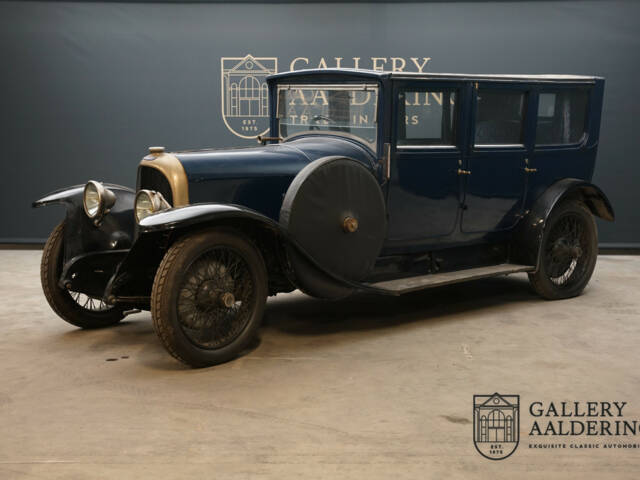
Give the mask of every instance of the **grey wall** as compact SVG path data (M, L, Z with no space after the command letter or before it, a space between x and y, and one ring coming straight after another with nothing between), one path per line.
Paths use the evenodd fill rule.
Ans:
M136 166L149 145L164 145L171 149L254 144L231 133L221 118L220 57L278 57L278 70L287 70L294 57L306 57L312 67L325 58L329 67L335 65L334 57L343 57L343 66L353 66L352 57L360 57L360 67L371 68L371 57L387 58L386 68L391 68L391 57L402 57L410 67L412 58L430 57L427 71L486 73L552 73L595 74L607 77L601 142L595 180L609 196L619 215L615 224L601 223L601 242L640 246L640 201L637 120L640 108L636 87L640 73L640 1L578 1L373 4L157 4L33 2L0 2L0 140L2 164L0 198L0 242L42 242L64 213L56 208L32 210L29 202L53 189L94 179L134 186Z

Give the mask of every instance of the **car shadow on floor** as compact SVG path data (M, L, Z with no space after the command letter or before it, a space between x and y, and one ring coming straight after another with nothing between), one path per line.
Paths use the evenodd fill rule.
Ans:
M366 294L360 294L341 300L321 300L297 293L292 295L279 295L268 300L259 339L246 350L244 355L251 355L251 351L260 350L260 354L277 355L281 353L303 355L305 348L316 353L321 345L291 341L291 336L315 338L331 335L331 345L347 341L355 341L353 335L343 337L334 334L365 331L368 338L372 335L383 335L394 329L432 326L438 323L461 321L469 315L504 305L536 301L540 298L532 292L525 275L514 275L509 277L492 278L420 291L398 297ZM170 356L161 345L153 329L149 312L143 312L126 318L121 324L105 329L93 331L73 330L62 335L62 343L74 348L83 346L96 354L107 357L115 350L140 362L146 367L159 370L177 370L188 369Z
M460 314L474 312L502 305L536 300L538 297L533 293L525 276L510 276L487 279L428 289L399 296L390 296L361 294L340 300L321 300L301 295L284 298L280 302L278 296L267 305L264 323L267 329L272 329L295 335L314 335L331 334L344 331L375 330L413 322L430 323L437 321L447 321Z

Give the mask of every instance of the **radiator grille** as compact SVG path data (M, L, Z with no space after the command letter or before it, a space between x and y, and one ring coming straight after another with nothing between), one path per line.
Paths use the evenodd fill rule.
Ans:
M149 167L141 166L138 175L138 183L137 190L143 189L152 190L161 193L166 200L173 206L173 197L170 185L166 177L157 169Z

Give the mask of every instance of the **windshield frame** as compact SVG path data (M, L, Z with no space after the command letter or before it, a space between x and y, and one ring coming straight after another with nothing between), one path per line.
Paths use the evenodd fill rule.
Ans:
M374 138L372 142L367 141L366 139L353 133L334 130L307 130L291 134L281 140L284 142L302 136L315 135L324 135L339 136L351 139L365 146L373 152L377 152L379 141L381 118L381 94L382 90L380 82L372 81L364 82L360 81L352 82L347 81L341 82L330 82L322 83L317 81L308 83L302 82L290 82L277 83L274 90L275 116L275 130L278 136L280 135L280 91L298 88L303 89L325 89L355 91L376 91L376 99L374 107L374 123L376 130Z

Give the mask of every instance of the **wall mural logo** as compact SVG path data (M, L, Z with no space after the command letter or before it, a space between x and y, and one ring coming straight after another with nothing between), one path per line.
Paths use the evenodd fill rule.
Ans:
M229 130L237 136L246 139L253 139L268 132L269 124L267 76L278 72L278 57L256 57L249 54L243 57L221 57L221 65L222 117ZM348 59L341 57L320 57L317 62L305 57L296 57L290 61L287 70L293 70L315 68L361 68L381 71L386 70L397 72L410 71L422 73L432 57L370 57L366 58L354 57Z
M277 72L277 57L254 57L250 54L243 57L221 57L222 115L226 125L236 136L249 139L265 133L268 129L269 116L268 109L268 92L266 77Z
M474 405L473 415L474 425L474 443L476 448L481 455L492 460L499 460L509 457L516 449L519 443L519 428L520 424L519 405L519 395L502 395L498 393L490 395L474 395L473 399Z

